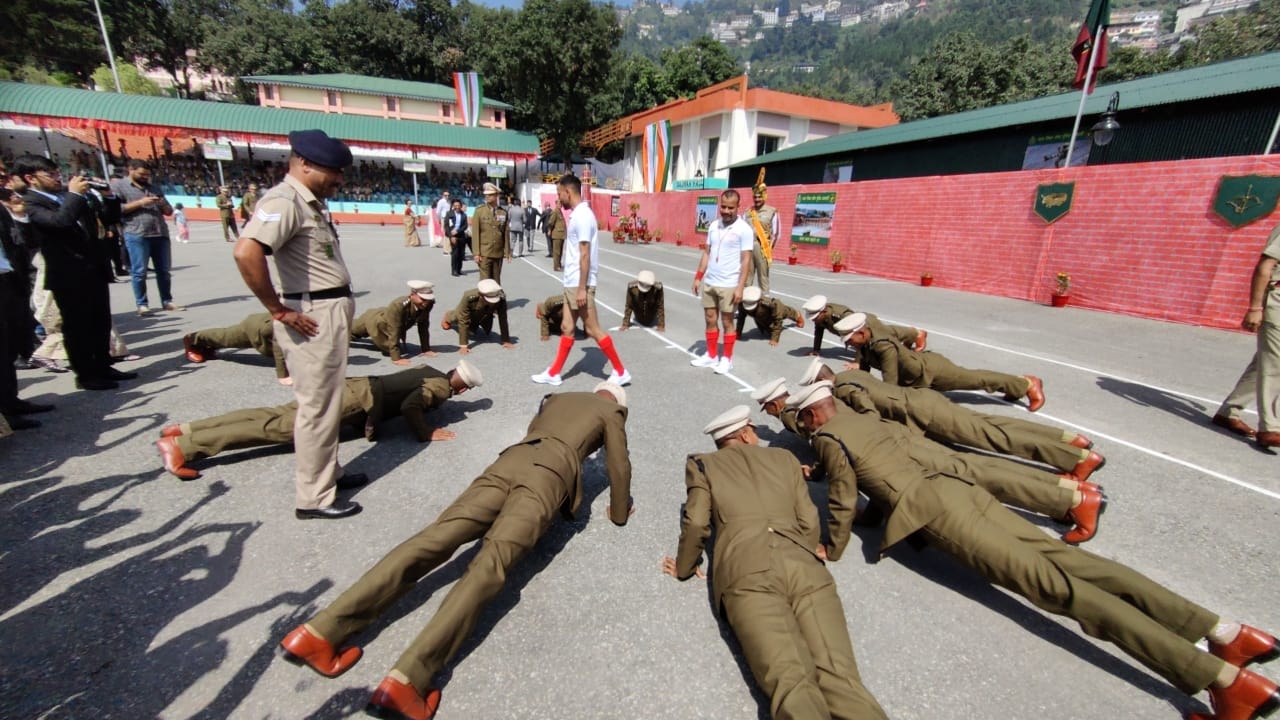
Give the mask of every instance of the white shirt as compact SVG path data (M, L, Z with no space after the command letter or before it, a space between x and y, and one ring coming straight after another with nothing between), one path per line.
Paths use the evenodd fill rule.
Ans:
M739 217L726 228L720 218L712 222L708 231L709 258L704 278L705 285L715 287L736 288L739 283L742 259L741 253L752 251L754 243L754 231L746 221Z
M598 225L595 215L587 203L583 201L571 211L567 228L567 233L562 252L563 284L565 288L578 288L580 280L581 243L589 244L587 287L595 287L597 283L598 259Z
M436 204L435 209L436 214L442 223L450 211L451 202L442 197Z

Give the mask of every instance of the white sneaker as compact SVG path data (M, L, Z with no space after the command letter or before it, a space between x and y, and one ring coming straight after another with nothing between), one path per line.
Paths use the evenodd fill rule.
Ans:
M697 367L712 367L718 364L718 359L709 356L705 353L696 357L690 361L690 365Z
M632 380L631 374L624 368L624 372L620 375L612 371L607 379L607 382L620 386L624 386L630 384Z
M151 315L152 313L151 309L148 306L144 305L137 308L137 315L144 317Z
M729 373L733 368L733 363L730 357L725 356L721 356L713 369L715 373L723 375Z
M531 376L531 380L536 383L557 386L561 385L563 381L560 374L550 375L549 370Z

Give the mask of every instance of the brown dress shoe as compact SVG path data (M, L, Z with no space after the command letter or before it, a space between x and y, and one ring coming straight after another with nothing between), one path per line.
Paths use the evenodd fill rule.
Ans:
M1280 447L1280 432L1272 431L1259 431L1256 436L1255 440L1258 445L1264 448Z
M162 428L159 435L163 438L172 438L182 436L183 432L180 425L176 424L172 424Z
M425 698L419 695L414 687L388 676L383 680L375 691L365 709L367 713L376 717L415 720L429 720L436 714L441 698L441 690L433 688L428 691Z
M1269 715L1280 705L1280 691L1275 683L1262 676L1247 670L1242 669L1234 682L1226 688L1209 687L1209 692L1214 713L1211 720L1251 720Z
M920 352L925 351L927 344L927 331L921 329L917 329L918 335L913 347L915 351Z
M1081 449L1092 449L1094 443L1087 437L1082 434L1078 434L1072 438L1068 444Z
M1089 490L1081 490L1082 502L1068 512L1068 519L1075 523L1075 527L1063 535L1062 540L1069 544L1076 545L1087 541L1096 535L1099 520L1107 505L1107 499L1101 493Z
M323 676L332 678L340 675L356 663L362 657L362 649L354 645L337 651L331 643L313 633L304 625L299 625L280 642L280 655L287 661L296 665L306 665Z
M441 324L442 329L447 330L451 330L451 323L446 319L442 319Z
M173 437L163 437L156 442L156 446L160 453L164 468L172 474L182 480L189 480L197 478L200 474L197 470L185 466L185 458Z
M1082 482L1088 480L1092 473L1105 466L1106 459L1098 453L1090 450L1088 456L1074 467L1070 474L1078 480Z
M1215 414L1212 419L1213 424L1235 434L1249 438L1253 438L1258 434L1254 428L1238 418L1227 416L1228 415Z
M1030 385L1026 395L1028 402L1028 408L1030 412L1035 412L1042 408L1045 402L1045 397L1043 391L1043 384L1041 379L1035 376L1026 376Z
M1280 656L1275 637L1251 626L1242 625L1239 633L1233 641L1222 645L1209 641L1209 652L1232 665L1243 668L1252 663L1266 663Z
M185 335L183 338L184 352L186 359L193 363L204 363L206 358L202 351L199 350L194 343L191 335Z

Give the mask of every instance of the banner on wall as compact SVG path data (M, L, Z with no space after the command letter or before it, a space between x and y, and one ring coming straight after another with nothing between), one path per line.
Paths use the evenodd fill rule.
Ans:
M1042 184L1037 186L1033 206L1034 213L1047 223L1051 224L1065 215L1070 211L1073 200L1075 182L1070 183Z
M1268 215L1275 210L1280 193L1280 177L1255 175L1241 176L1226 175L1221 178L1213 204L1213 211L1234 228L1242 227Z
M671 157L670 134L670 121L662 120L645 126L643 133L642 152L642 169L646 193L661 192L668 189L669 169Z
M695 210L696 214L695 233L708 233L710 223L714 221L718 216L718 196L713 195L711 196L698 196Z
M791 234L791 242L799 244L825 246L829 245L835 210L836 192L826 192L824 193L801 193L797 195Z

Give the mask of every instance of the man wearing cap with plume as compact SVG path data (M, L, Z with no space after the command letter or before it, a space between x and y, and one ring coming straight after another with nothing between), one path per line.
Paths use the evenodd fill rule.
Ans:
M600 382L591 393L579 392L546 395L523 440L507 448L434 522L390 552L349 589L309 621L293 630L280 642L283 657L296 664L305 664L325 677L338 676L360 660L362 648L343 643L369 625L435 568L447 561L461 545L484 538L467 569L444 598L438 610L374 692L366 711L377 716L426 720L434 716L442 697L435 676L442 671L471 633L486 605L501 591L511 569L538 541L558 515L572 521L583 498L583 462L603 446L611 497L605 514L615 525L624 526L635 509L630 497L631 469L626 441L626 393L621 386Z
M699 574L704 547L715 525L713 579L715 606L732 627L758 685L768 694L773 718L887 718L882 708L861 682L843 608L832 577L823 564L826 548L821 544L818 513L810 499L799 462L786 450L761 447L746 405L739 405L715 418L702 430L716 442L716 452L688 456L685 469L687 496L682 516L677 558L663 557L662 571L682 581Z
M1280 701L1280 688L1266 677L1243 669L1248 663L1275 658L1275 637L1260 630L1228 620L1180 596L1123 564L1085 552L1051 537L1003 505L984 489L953 475L930 471L913 461L899 440L884 429L892 426L868 414L838 412L827 381L809 385L787 401L798 410L800 423L811 431L811 442L831 481L828 556L837 561L849 540L849 530L859 490L889 515L880 554L902 540L913 539L947 553L994 584L1018 594L1042 610L1075 619L1087 634L1113 643L1143 665L1191 696L1207 688L1218 720L1250 720L1270 713ZM1208 652L1195 645L1201 638L1208 640Z
M444 373L428 366L403 370L389 375L347 378L344 384L340 424L359 427L368 441L376 439L378 424L402 415L419 442L451 440L457 436L454 432L440 428L432 429L424 416L450 399L484 383L480 371L464 359L454 370ZM253 408L163 428L157 444L165 469L180 479L189 480L200 474L186 462L214 456L225 451L295 442L297 402L275 407ZM338 490L358 487L368 481L364 473L345 473L337 482Z
M761 166L756 183L752 188L753 198L753 207L746 213L746 220L753 230L755 241L752 252L752 283L760 289L763 294L767 295L769 291L769 274L775 245L780 235L780 217L776 208L766 203L767 195L767 187L764 181L766 169Z
M430 349L429 328L430 313L435 303L433 284L429 281L411 280L408 285L410 291L408 295L395 298L386 307L370 309L355 319L351 328L351 340L369 338L380 351L398 365L410 365L408 357L403 354L402 348L409 328L416 326L421 353L431 357L437 354Z
M272 335L281 348L292 379L298 408L296 422L295 516L301 519L338 519L359 513L360 505L350 502L336 502L336 483L344 474L338 459L338 435L354 305L350 276L324 199L332 196L343 183L344 169L352 164L352 153L344 143L317 129L290 132L291 153L286 178L262 196L233 253L243 280L276 321ZM274 257L282 295L276 295L266 256Z
M636 280L629 283L627 287L623 318L619 331L625 331L630 328L633 312L638 324L655 328L659 332L665 332L665 303L663 285L657 281L653 272L645 270L639 272Z
M736 333L740 338L744 330L746 318L750 316L761 333L769 338L769 346L778 346L784 327L784 321L788 319L793 320L797 327L803 328L805 324L803 317L797 310L772 297L765 297L761 288L752 286L744 289L742 303L738 306L736 326Z
M470 222L476 244L474 254L479 267L480 277L500 283L503 261L509 254L507 241L508 233L508 210L498 205L499 189L495 184L486 182L483 186L484 203L475 209Z
M491 333L495 317L497 318L502 346L507 349L513 348L514 344L510 339L505 292L497 282L491 279L480 280L476 288L465 292L454 309L446 312L442 325L444 330L455 329L458 334L459 353L466 354L470 353L469 343L471 334L483 329L486 336Z
M278 381L284 385L292 385L282 351L274 339L274 321L269 313L256 313L248 316L235 326L198 330L183 337L184 355L187 360L200 365L210 359L216 359L218 350L254 348L263 356L273 358Z
M835 332L835 324L855 311L850 308L836 303L830 303L824 294L811 296L802 306L802 310L809 321L813 323L814 331L814 340L813 347L809 354L815 356L820 354L824 334L828 331ZM877 338L882 337L894 337L905 345L919 351L923 351L927 343L927 332L917 328L886 323L872 313L863 313L867 318L866 322Z

